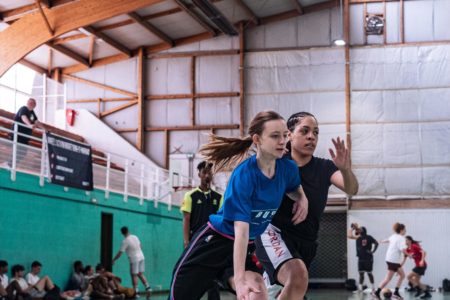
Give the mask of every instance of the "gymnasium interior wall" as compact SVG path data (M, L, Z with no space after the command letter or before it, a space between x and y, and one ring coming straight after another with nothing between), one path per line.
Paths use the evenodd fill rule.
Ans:
M38 259L43 265L42 274L50 276L58 286L64 289L72 271L73 261L80 260L86 265L94 266L100 262L101 232L101 213L112 213L113 219L112 253L116 254L120 247L123 237L120 232L121 226L128 226L131 233L137 235L140 239L145 257L146 276L154 290L169 288L172 268L166 266L173 266L183 249L182 238L182 223L178 210L169 211L166 205L161 203L155 208L153 202L145 202L141 206L138 199L131 197L124 203L123 196L111 193L107 200L103 191L95 190L89 193L71 188L66 191L63 187L46 183L43 187L39 187L39 177L18 173L16 181L11 181L9 172L0 169L0 238L1 244L0 255L1 259L7 260L10 268L15 264L23 264L28 272L33 261ZM124 255L113 265L113 272L122 278L125 286L131 287L128 258Z
M386 3L386 46L382 37L368 36L365 46L363 29L364 5L350 5L350 65L352 162L360 184L357 200L424 199L442 199L450 201L450 100L450 63L449 0L404 1L404 45L401 42L399 2ZM343 48L330 47L332 41L341 35L338 9L331 9L251 29L246 32L245 78L245 114L246 126L255 113L264 109L275 109L286 117L295 112L306 110L316 115L320 126L320 139L315 155L329 158L328 148L332 146L331 137L339 136L345 139L345 54ZM386 211L372 210L362 211L348 210L348 218L364 225L377 239L389 236L393 222L403 220L412 236L423 241L423 245L429 252L430 268L425 280L436 286L449 274L445 264L438 261L447 254L438 252L435 242L447 251L449 247L446 220L449 210L419 210L395 209ZM190 58L149 58L147 62L147 94L154 95L182 93L190 93ZM196 79L198 92L239 92L239 58L236 54L216 57L199 57L196 62ZM190 99L147 101L147 126L178 126L190 124ZM126 61L81 72L74 75L130 91L136 91L136 59ZM239 97L197 100L196 124L214 124L239 123ZM206 140L208 131L187 131L170 133L171 152L179 148L182 153L195 153ZM167 52L239 49L238 38L219 37L214 39L175 48ZM68 99L74 99L121 96L68 80ZM148 156L161 166L164 161L164 132L146 132L146 149ZM116 128L130 128L137 127L135 106L104 118L105 122ZM356 262L353 242L348 243L348 273L355 278ZM384 246L377 252L375 274L378 281L382 277ZM366 11L370 13L381 13L384 9L381 4L369 3ZM72 105L96 112L97 108L95 103ZM217 134L238 135L238 130L217 130ZM122 133L133 144L136 140L136 133ZM345 197L342 193L333 188L330 197ZM117 105L112 102L105 104L107 109Z

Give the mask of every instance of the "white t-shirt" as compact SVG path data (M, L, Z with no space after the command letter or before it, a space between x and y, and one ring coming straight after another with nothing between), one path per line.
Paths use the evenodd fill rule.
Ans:
M135 263L140 261L144 259L144 256L142 251L141 248L139 239L134 235L128 235L123 241L120 250L122 252L126 252L128 256L130 263Z
M9 280L7 275L5 274L1 275L0 276L0 280L3 287L5 289L7 288L9 281L7 280Z
M35 275L31 274L33 273L28 273L25 278L26 278L27 283L32 286L36 285L40 279L39 276Z
M397 264L401 263L403 256L403 250L406 249L406 244L404 236L403 236L399 234L394 234L389 237L389 244L388 249L386 255L386 262L397 263Z
M24 290L28 289L28 284L24 278L21 278L17 279L13 278L10 282L17 281L22 290Z

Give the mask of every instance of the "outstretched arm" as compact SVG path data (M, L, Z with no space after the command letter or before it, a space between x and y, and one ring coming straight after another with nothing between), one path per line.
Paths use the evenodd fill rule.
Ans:
M351 168L350 151L345 146L344 140L341 140L339 136L337 139L332 139L333 145L334 143L335 151L329 149L330 154L333 161L339 171L335 172L331 177L331 183L349 195L353 195L357 194L359 187L358 181Z
M301 186L299 186L297 190L293 192L287 193L288 197L295 201L293 208L293 212L292 222L296 225L300 223L305 220L308 213L308 200Z
M112 264L114 264L116 260L118 260L121 256L123 252L122 251L118 251L118 252L114 258L113 257Z
M354 235L353 233L353 229L351 228L349 229L348 229L347 233L347 237L350 239L354 239L354 240L358 239L359 235Z

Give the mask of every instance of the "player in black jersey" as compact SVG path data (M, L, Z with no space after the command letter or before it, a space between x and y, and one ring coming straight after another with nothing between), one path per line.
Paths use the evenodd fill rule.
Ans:
M185 194L181 208L183 215L183 226L184 248L188 245L194 233L201 227L208 222L210 215L216 213L220 207L223 199L222 195L211 189L211 183L213 178L212 171L213 164L202 161L197 165L198 173L200 180L200 185L196 188L190 191ZM208 291L208 300L216 300L220 299L220 294L218 286L214 285L215 286Z
M308 285L308 268L316 253L318 235L320 220L327 203L329 186L332 184L350 195L355 195L358 190L358 182L351 169L349 151L345 146L344 141L339 138L332 140L335 150L329 149L332 160L315 157L314 153L318 140L319 131L317 119L311 114L306 112L301 112L292 115L287 122L290 139L290 150L288 154L298 165L303 187L309 203L308 214L305 220L297 225L293 224L292 217L297 208L293 201L285 196L271 223L264 233L255 241L258 258L266 270L266 280L270 281L269 294L272 296L277 293L277 286L284 286L276 299L303 299Z
M372 236L367 234L367 231L365 227L359 227L357 223L353 223L348 231L347 238L356 240L356 249L357 253L358 261L359 283L357 292L362 292L363 288L364 278L364 273L367 273L372 288L372 292L375 292L374 279L372 272L373 268L373 253L378 249L378 243Z

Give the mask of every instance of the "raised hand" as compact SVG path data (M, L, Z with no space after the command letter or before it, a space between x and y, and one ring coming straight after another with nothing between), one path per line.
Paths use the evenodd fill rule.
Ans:
M335 152L330 147L329 152L334 163L339 170L349 170L351 169L351 165L349 151L345 146L345 142L338 137L337 138L337 139L332 138L332 144L333 142L335 148Z

